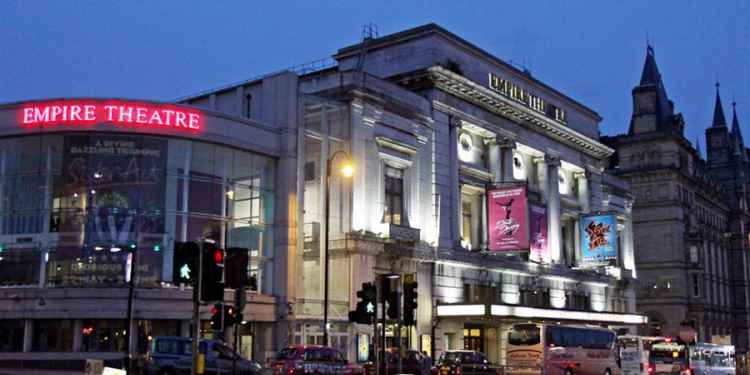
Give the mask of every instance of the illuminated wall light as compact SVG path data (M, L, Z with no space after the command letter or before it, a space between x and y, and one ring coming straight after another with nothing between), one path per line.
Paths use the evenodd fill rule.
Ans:
M551 289L550 292L550 302L553 308L564 308L565 306L566 298L565 291L560 289Z
M438 305L437 308L437 315L445 317L452 316L481 316L485 314L485 305Z
M522 318L556 319L586 321L599 322L614 322L626 324L644 324L648 322L647 316L631 314L621 314L594 312L572 311L556 310L516 306L496 305L491 305L491 314L494 316L514 316Z

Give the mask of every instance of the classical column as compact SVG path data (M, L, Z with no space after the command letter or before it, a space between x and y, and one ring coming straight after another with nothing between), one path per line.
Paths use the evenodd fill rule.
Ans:
M450 169L451 186L451 216L450 220L451 226L451 238L453 245L460 244L460 230L461 214L459 176L458 146L460 147L458 140L458 130L460 127L460 120L453 117L449 117L449 144L450 153L449 155L450 161L449 165Z
M488 164L489 170L492 175L492 183L496 183L503 180L502 176L501 159L501 148L498 140L495 136L495 138L489 138L485 141L488 146L489 150L489 155Z
M502 164L502 178L503 182L510 182L515 181L513 174L513 157L514 151L516 147L515 141L507 138L499 140L499 142Z
M577 184L578 200L579 200L582 213L590 213L590 201L588 183L588 172L578 172L574 174Z
M547 165L544 157L535 157L534 161L536 168L535 167L537 178L537 188L540 192L543 197L544 197L547 190Z
M560 159L556 156L546 155L545 160L547 172L546 197L547 195L548 229L548 246L551 263L559 264L562 258L561 253L561 221L560 200L558 172L560 165Z

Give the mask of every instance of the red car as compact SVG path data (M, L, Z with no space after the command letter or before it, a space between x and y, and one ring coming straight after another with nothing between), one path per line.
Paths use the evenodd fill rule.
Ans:
M281 350L276 357L273 364L273 370L275 375L327 374L348 375L364 375L364 370L361 366L354 364L349 364L342 353L337 349L328 347L313 345L295 345Z

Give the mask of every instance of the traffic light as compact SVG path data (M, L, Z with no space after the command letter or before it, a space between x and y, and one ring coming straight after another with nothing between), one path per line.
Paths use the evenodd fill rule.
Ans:
M236 289L244 288L248 283L248 265L249 259L248 254L249 250L246 248L228 248L227 251L225 265L225 280L226 287Z
M382 279L382 293L384 301L388 305L387 310L387 316L391 319L399 319L399 307L398 294L397 289L391 287L391 283L392 279L386 277Z
M372 324L374 319L376 318L377 300L377 291L375 285L372 283L362 283L362 289L356 293L357 297L361 300L357 302L355 311L349 311L349 321L362 324Z
M203 242L203 249L201 291L201 301L223 301L224 297L224 259L225 255L224 250L215 246L215 244L208 242Z
M200 249L198 244L195 242L189 241L191 242L174 242L173 268L172 269L173 273L172 282L176 284L184 283L193 286L198 276L198 261Z
M229 305L224 305L225 310L224 313L224 323L225 327L233 326L236 322L237 309L233 306Z
M417 298L418 297L417 288L418 284L414 281L409 282L404 282L404 302L403 321L404 325L411 326L416 324L416 320Z
M211 324L212 330L217 331L224 331L224 323L225 307L223 303L217 303L210 309L211 317Z

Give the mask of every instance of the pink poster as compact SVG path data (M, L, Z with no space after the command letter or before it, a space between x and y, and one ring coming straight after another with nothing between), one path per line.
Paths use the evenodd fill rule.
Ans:
M501 251L524 250L529 248L527 217L527 209L526 186L496 188L488 191L488 223L489 251Z
M531 261L540 262L545 261L548 257L547 230L547 211L545 206L541 206L530 204L530 210L531 214L530 221L530 252L529 257Z

